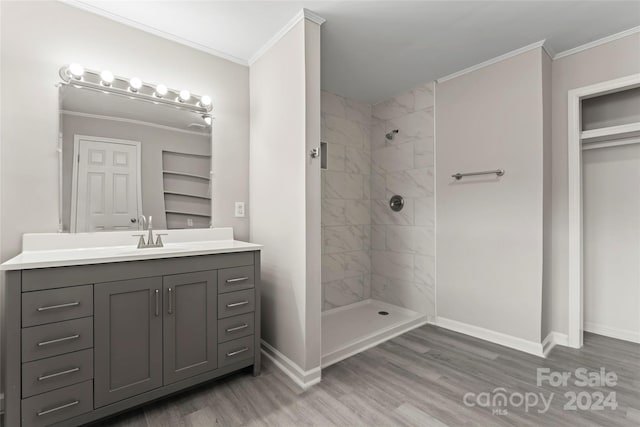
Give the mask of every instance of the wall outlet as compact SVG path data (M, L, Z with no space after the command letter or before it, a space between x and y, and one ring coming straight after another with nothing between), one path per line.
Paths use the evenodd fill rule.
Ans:
M235 202L235 217L245 217L245 203L243 202Z

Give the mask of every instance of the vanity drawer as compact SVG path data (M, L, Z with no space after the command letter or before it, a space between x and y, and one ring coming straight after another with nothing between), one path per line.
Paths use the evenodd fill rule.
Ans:
M22 329L22 361L26 362L45 358L93 347L93 317L78 319L27 328Z
M22 326L26 327L90 316L93 314L93 285L86 285L42 291L28 292L22 294Z
M93 378L93 349L89 349L32 362L26 363L22 365L22 395L24 398L81 382L88 380Z
M218 295L218 318L220 319L255 311L255 302L254 289L234 292Z
M246 266L244 267L222 269L218 271L218 293L223 293L236 291L253 288L255 283L254 266Z
M84 413L93 410L93 381L89 380L78 384L52 391L22 400L22 426L35 427L50 425Z
M255 341L253 335L224 343L218 345L218 366L220 367L232 364L244 360L253 358L254 354L254 350Z
M254 334L254 313L249 313L243 315L226 318L218 321L218 342L220 343L229 341L235 339Z

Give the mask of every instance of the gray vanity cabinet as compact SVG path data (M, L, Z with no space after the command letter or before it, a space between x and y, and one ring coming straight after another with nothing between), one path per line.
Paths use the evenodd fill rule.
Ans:
M255 375L260 373L260 251L241 252L86 265L76 265L8 271L5 277L6 356L4 360L5 402L4 425L13 427L80 426L180 391L244 368L252 367Z
M95 407L100 407L163 386L162 362L163 325L161 308L162 277L153 277L140 279L119 281L107 283L99 283L94 286L95 358L95 388L94 399Z
M163 291L164 305L163 309L164 363L164 384L168 384L202 373L215 369L217 364L217 271L212 271L180 274L163 277Z

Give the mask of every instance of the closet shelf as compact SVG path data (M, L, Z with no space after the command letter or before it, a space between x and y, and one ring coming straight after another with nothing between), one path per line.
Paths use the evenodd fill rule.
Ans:
M184 172L166 170L163 170L163 173L166 174L173 175L184 176L201 179L209 181L207 180L211 179L207 176L205 176Z
M201 217L210 218L210 215L199 213L182 211L174 210L165 210L166 215L167 214L175 214L191 216L196 216Z
M613 139L620 139L638 136L640 136L640 123L632 123L628 124L596 129L581 132L581 139L583 143L590 143Z
M192 194L190 193L186 193L174 191L170 191L164 190L164 194L176 195L181 196L190 197L202 199L211 200L211 197L203 195Z

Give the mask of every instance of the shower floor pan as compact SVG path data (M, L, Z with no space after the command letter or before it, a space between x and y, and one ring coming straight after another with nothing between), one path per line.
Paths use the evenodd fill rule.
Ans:
M427 323L427 316L411 310L376 300L370 299L349 305L328 310L322 313L322 357L321 366L324 368Z

